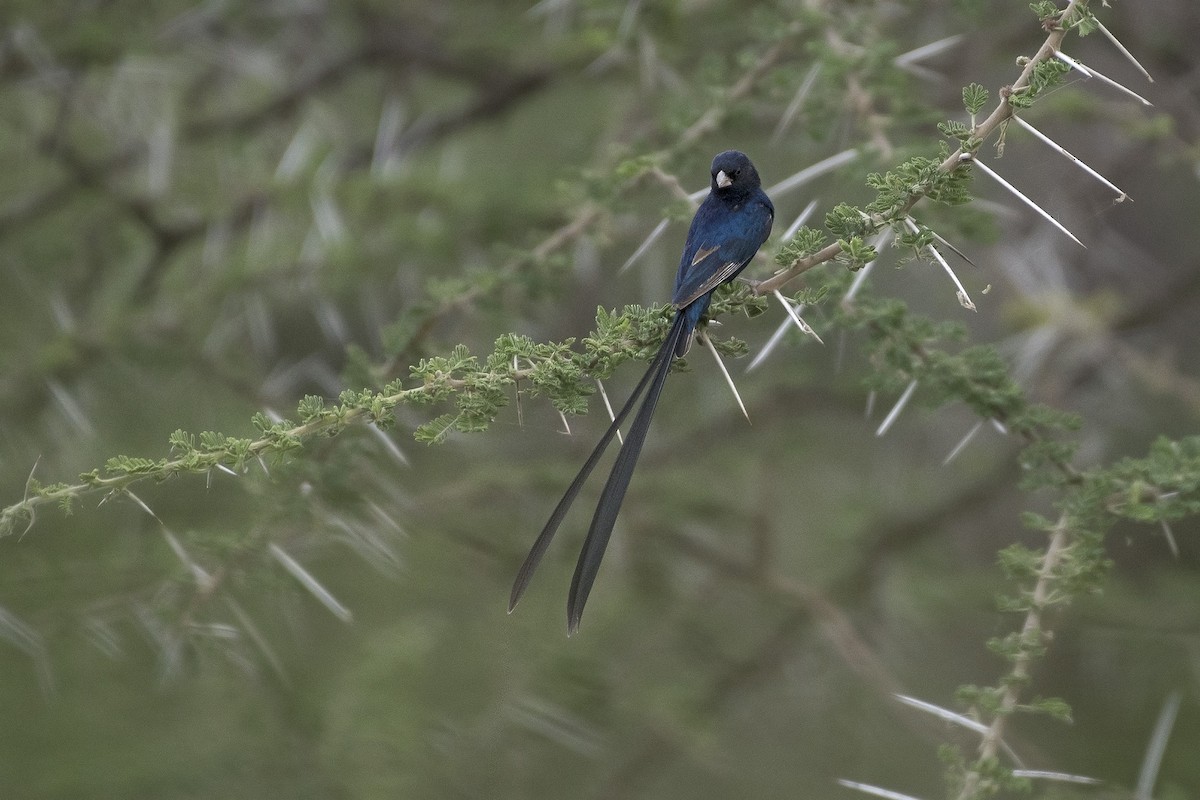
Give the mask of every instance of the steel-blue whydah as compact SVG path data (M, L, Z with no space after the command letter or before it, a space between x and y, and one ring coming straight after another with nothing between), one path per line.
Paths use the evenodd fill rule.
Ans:
M568 634L576 631L645 439L673 360L684 355L717 287L734 279L750 261L770 234L774 217L774 205L762 189L759 176L748 156L732 149L718 154L712 162L710 192L692 219L678 270L671 304L677 310L668 333L658 353L552 513L517 574L510 597L509 612L515 607L579 491L643 393L644 397L616 459L597 506L572 579L568 601Z

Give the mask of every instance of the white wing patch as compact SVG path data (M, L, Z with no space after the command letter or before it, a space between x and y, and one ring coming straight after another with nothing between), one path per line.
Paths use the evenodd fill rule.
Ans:
M684 308L703 295L714 289L727 280L745 264L742 262L729 262L724 265L694 290L687 297L679 299L673 306L677 308Z
M719 245L709 248L700 247L697 251L691 262L691 267L695 267L699 263L714 253L719 249Z

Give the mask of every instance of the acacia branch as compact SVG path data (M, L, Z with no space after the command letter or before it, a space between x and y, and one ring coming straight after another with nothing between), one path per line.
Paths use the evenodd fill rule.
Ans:
M970 139L972 147L961 146L953 153L942 161L938 169L940 173L947 174L968 168L973 154L977 151L979 146L997 132L1014 113L1010 98L1013 93L1028 87L1030 78L1038 64L1053 58L1067 32L1062 22L1087 6L1088 0L1073 0L1054 20L1048 21L1049 34L1035 55L1028 60L1017 80L1010 86L1001 88L999 102L989 116L972 128ZM843 253L842 245L834 242L815 253L794 260L769 279L749 282L756 294L763 295L776 291L805 272L819 265L833 260ZM926 185L913 191L906 202L886 217L872 214L871 225L875 231L889 224L902 222L916 204L927 195L932 186Z
M1007 722L1017 708L1021 691L1029 679L1031 665L1048 637L1042 626L1043 613L1050 604L1050 597L1059 576L1057 571L1065 556L1070 540L1069 521L1065 513L1059 520L1051 534L1049 543L1042 556L1029 605L1020 635L1018 652L1013 656L1011 669L1003 681L1005 688L997 708L980 742L976 766L967 771L957 798L967 800L978 796L984 777L978 765L994 761L998 755Z

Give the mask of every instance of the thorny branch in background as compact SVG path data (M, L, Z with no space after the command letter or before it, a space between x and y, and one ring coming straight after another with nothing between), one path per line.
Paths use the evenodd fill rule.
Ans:
M1129 471L1083 471L1072 465L1071 450L1045 433L1059 428L994 377L1004 369L976 354L956 359L935 347L929 331L909 327L894 308L853 297L853 288L845 297L840 324L869 331L882 380L906 390L880 429L883 433L918 389L939 386L940 400L966 401L983 419L1003 423L1026 439L1029 471L1060 492L1064 509L1058 523L1032 522L1047 532L1050 544L1042 554L1012 551L1005 565L1016 578L1033 581L1028 591L1012 601L1012 609L1026 613L1020 632L993 645L1011 664L998 687L972 691L968 703L987 723L976 760L955 765L960 798L981 796L1019 775L995 767L1007 719L1019 708L1020 694L1045 643L1042 612L1104 570L1105 561L1088 536L1115 516L1166 522L1197 511L1194 489L1144 480L1151 459L1192 468L1196 442L1160 442L1144 465L1126 465ZM461 348L448 357L424 359L412 371L417 387L393 381L382 391L345 392L335 406L307 396L298 409L299 423L257 417L255 439L175 432L170 460L118 458L73 485L42 486L30 477L26 501L4 509L0 531L16 532L46 502L66 503L96 490L113 497L128 496L133 483L187 473L242 472L266 456L287 456L318 435L332 435L359 421L388 427L398 404L458 399L459 408L420 427L418 438L439 442L454 430L481 430L518 384L551 397L560 412L578 411L586 393L577 387L581 380L606 376L622 362L643 352L661 331L662 310L631 308L621 315L601 313L584 355L572 352L572 342L539 344L517 337L502 337L493 354L481 360ZM1087 69L1062 54L1061 41L1070 28L1093 22L1081 0L1044 19L1049 36L1012 86L1000 91L1000 105L980 123L969 101L972 126L950 131L961 147L924 172L924 183L908 183L908 195L863 212L845 206L826 219L849 233L834 244L813 248L811 237L785 260L780 274L752 285L756 294L774 293L792 317L796 300L781 296L778 287L818 264L839 258L860 269L881 245L863 245L862 239L886 228L902 235L904 245L939 261L954 280L962 303L967 293L936 249L934 233L911 219L909 212L922 197L947 200L947 174L966 175L982 144L1048 85L1043 65L1064 62ZM849 662L863 666L865 679L893 691L897 687L834 607L822 606L823 598L751 565L729 564L691 541L677 543L720 572L764 585L801 608L759 652L713 684L714 705L783 650L801 618L815 613L832 629L831 639ZM792 56L796 27L776 42L671 144L638 164L613 193L619 198L649 177L678 200L692 197L662 165L720 126L732 105L747 98L773 66ZM487 280L429 305L407 346L387 366L387 374L416 356L439 317L474 304L497 283L565 249L607 217L607 207L589 199L531 251L511 258ZM546 76L536 72L477 76L482 90L459 111L412 126L405 147L488 116L540 87ZM197 135L258 124L292 110L304 94L339 79L348 64L382 55L363 51L328 63L259 108L193 123L183 129ZM184 241L198 238L215 220L167 220L133 198L115 195L122 212L142 226L158 253L143 281L144 291L154 293L167 258ZM347 619L349 612L288 552L272 541L264 552L333 613ZM848 99L863 117L874 147L883 154L891 149L880 120L859 83ZM202 572L163 525L169 544L196 577L195 605L207 600L223 578L221 571ZM78 185L105 186L95 169L64 145L54 149ZM8 221L54 206L54 191L13 208ZM735 292L722 300L725 310L762 311L756 298ZM257 198L250 198L223 222L245 227ZM124 168L116 157L99 161L101 174ZM612 775L617 786L627 782L627 770ZM503 104L486 101L498 85ZM437 66L440 57L415 44ZM877 189L889 189L887 176L879 176ZM1061 714L1061 707L1045 704L1042 710Z

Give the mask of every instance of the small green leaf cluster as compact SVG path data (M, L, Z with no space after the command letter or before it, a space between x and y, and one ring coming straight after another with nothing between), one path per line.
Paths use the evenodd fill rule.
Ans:
M908 255L904 256L900 263L904 263L917 258L931 258L926 254L935 246L936 238L933 230L924 225L918 225L915 231L905 224L898 224L893 225L896 246L901 249L911 251Z
M927 358L930 346L940 341L961 339L965 334L963 327L955 323L939 322L924 316L911 314L906 304L898 300L860 296L853 307L845 312L844 324L852 329L863 330L868 334L867 357L873 368L868 380L870 388L881 391L897 391L913 380L920 380L929 373Z
M910 157L895 168L883 174L873 173L868 176L867 185L877 190L877 197L867 205L867 210L888 220L895 221L901 219L917 199L926 197L933 201L947 205L960 205L971 200L968 190L970 171L962 168L946 171L940 168L948 153L943 145L936 159L918 156Z
M713 318L724 316L735 313L745 314L749 318L755 318L767 312L769 305L767 298L754 292L752 288L743 283L734 282L718 287L713 296L708 315Z
M1027 794L1031 789L1031 783L1028 778L1014 776L1012 769L1005 766L998 758L991 756L980 758L968 765L959 748L951 745L943 745L938 752L939 758L946 767L945 773L949 797L989 797L1004 793L1018 793Z
M990 95L989 91L985 87L977 83L973 82L962 88L962 96L964 107L973 118L976 115L987 105Z
M1140 458L1126 458L1089 477L1092 489L1108 513L1121 518L1143 523L1163 523L1200 515L1200 435L1176 441L1163 437L1154 442L1147 456Z
M110 475L135 476L151 477L162 480L170 476L167 470L168 463L167 459L150 459L123 455L119 455L108 459L105 464L104 471Z
M484 365L463 345L455 346L450 355L423 359L411 369L411 377L421 383L420 404L430 404L453 399L457 407L457 412L444 414L418 427L414 433L416 440L430 445L443 442L452 431L475 432L486 430L497 414L509 402L509 391L519 372L518 351L527 349L520 338L510 336L497 343L508 345L502 351L498 348Z
M985 645L990 651L1013 663L1023 660L1037 659L1044 655L1050 636L1048 632L1038 628L1030 630L1014 631L1004 635L990 638ZM1002 691L1010 686L1023 687L1028 681L1027 674L1014 672L1002 678L1000 687L994 687L993 691Z
M781 246L774 257L774 261L780 265L786 267L803 259L812 256L823 248L829 240L826 232L803 225L792 237Z
M937 127L940 133L947 138L957 141L963 150L971 152L976 150L980 140L973 137L974 129L971 125L955 120L949 120L938 123Z
M262 449L278 456L303 447L303 440L294 423L287 419L272 421L265 413L259 412L252 417L251 422L259 434L259 441L263 443Z
M832 208L825 216L825 226L827 230L840 240L844 239L859 238L877 231L877 226L871 218L861 209L845 203L840 203Z
M1055 20L1062 12L1053 0L1035 0L1028 5L1037 16L1040 22L1044 24L1051 20Z
M1100 24L1089 8L1076 6L1072 15L1073 19L1063 20L1066 24L1074 28L1077 34L1081 37L1085 37L1098 30Z
M986 88L977 83L970 83L962 89L962 96L964 107L970 116L970 125L956 120L948 120L938 124L938 130L946 138L955 141L964 152L975 153L984 141L976 136L976 117L988 102L990 94Z
M200 434L197 442L197 436L179 428L170 435L168 443L171 456L178 462L181 472L199 473L222 464L239 470L252 453L253 440L248 438L230 437L217 432L205 431Z
M27 501L7 507L0 514L0 536L5 536L14 532L22 522L29 526L33 521L33 511L28 499L32 497L55 501L58 505L60 511L66 515L72 515L74 508L74 501L77 495L75 487L63 482L43 484L32 476L27 483ZM81 474L81 480L86 482L92 473Z
M792 300L799 305L808 306L814 306L821 305L828 301L833 294L837 284L830 282L824 282L818 285L802 287L791 295Z
M839 239L838 243L841 249L835 260L852 272L856 272L878 257L874 247L868 244L860 236L855 236L848 239Z
M1063 78L1072 68L1058 59L1046 59L1038 62L1034 67L1031 73L1027 84L1018 89L1014 89L1008 96L1008 101L1011 106L1018 109L1028 109L1045 92L1062 84Z
M395 420L393 412L397 402L402 396L407 402L418 404L424 400L424 394L419 391L405 391L401 382L397 380L388 384L382 392L367 390L346 390L339 395L339 405L335 407L330 421L337 425L329 435L334 435L357 414L364 415L367 421L384 430L394 428Z

